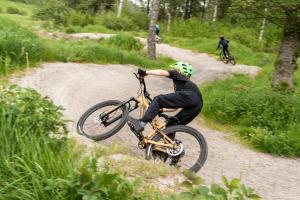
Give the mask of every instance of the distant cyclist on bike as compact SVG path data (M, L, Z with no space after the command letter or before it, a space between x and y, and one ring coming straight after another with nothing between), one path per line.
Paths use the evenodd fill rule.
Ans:
M162 70L151 70L147 71L140 69L138 70L138 74L142 77L149 75L161 76L171 78L174 84L175 93L165 94L159 95L155 97L149 106L145 114L142 119L138 120L133 118L129 116L128 119L133 126L135 132L143 132L145 125L153 120L153 118L166 108L169 109L174 109L183 108L180 112L174 116L178 121L178 125L185 125L192 121L201 111L203 104L202 96L200 91L196 84L191 81L190 78L192 74L192 67L190 64L183 62L178 62L170 66L173 69L168 71Z
M157 23L155 26L156 35L159 36L160 31L160 27Z
M220 38L218 45L217 50L221 47L219 46L222 46L222 50L225 57L225 58L229 58L228 57L230 54L228 49L229 47L228 42L229 44L229 41L225 39L224 35L222 35L218 38Z

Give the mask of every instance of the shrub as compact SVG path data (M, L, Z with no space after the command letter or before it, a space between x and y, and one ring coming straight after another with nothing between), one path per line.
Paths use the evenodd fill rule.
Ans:
M53 0L48 0L48 1L40 5L38 9L36 9L34 13L34 17L43 20L49 20L53 21L56 25L66 25L67 21L67 17L69 14L70 9L67 6L65 1Z
M14 69L19 65L23 65L29 62L34 62L38 61L44 57L44 46L40 40L37 36L26 29L18 26L14 23L10 21L5 18L0 18L4 23L0 24L0 73L4 73L4 71L10 71Z
M66 133L66 126L62 118L61 108L56 106L49 100L40 96L36 91L29 89L23 89L16 86L11 86L0 89L0 143L1 147L0 152L0 186L1 188L0 199L39 199L43 200L54 199L74 200L75 199L110 199L114 200L127 199L148 199L146 194L140 191L139 182L129 180L117 173L112 173L107 170L101 171L97 170L97 158L86 158L82 159L82 155L80 151L75 152L73 149L78 149L64 137Z
M253 189L248 187L241 183L240 179L235 178L230 181L224 176L222 178L224 186L216 184L211 184L210 188L205 185L203 180L195 174L190 172L184 172L184 174L188 179L182 183L183 191L177 195L173 195L164 200L178 200L176 199L185 200L195 199L208 200L226 200L230 199L241 200L258 200L262 198L255 193Z
M296 132L300 127L300 100L299 95L280 92L281 91L273 91L269 85L265 86L261 86L250 79L242 76L223 81L217 81L204 89L205 104L203 112L207 117L222 123L236 125L239 127L239 131L242 137L249 141L256 147L261 150L279 155L300 156L300 151L299 147L300 143L300 135Z
M21 10L16 7L10 7L12 6L8 7L7 6L6 12L9 14L26 15L28 14L24 11L22 10Z
M94 24L94 18L90 15L79 12L74 11L70 11L68 15L66 17L67 24L70 26L71 25L76 26L80 26L82 27L90 24Z
M128 31L137 30L137 29L132 20L125 16L121 18L117 18L117 17L111 15L107 15L104 20L103 23L103 25L110 29L120 31Z
M48 186L56 184L55 180L61 180L65 178L69 175L70 169L74 168L74 163L73 154L69 152L69 147L65 139L55 139L58 137L49 137L53 134L64 135L66 129L62 119L62 114L59 108L53 105L53 103L42 97L35 91L28 89L24 89L14 86L3 88L0 89L0 137L2 138L0 141L1 148L0 153L0 186L1 188L0 199L52 199L60 195L55 188L47 190Z
M142 43L139 40L132 36L127 34L118 34L116 35L115 35L106 40L106 43L112 45L113 45L122 49L132 51L132 50L136 50L137 51L142 49L143 47Z
M47 57L51 58L52 60L56 60L67 62L84 62L107 63L133 64L137 66L148 68L166 68L169 64L175 62L171 59L167 58L159 58L156 60L151 60L147 59L145 55L138 52L130 51L132 52L125 51L111 45L109 47L107 44L97 43L93 41L69 42L63 42L62 41L55 43L51 42L47 53Z

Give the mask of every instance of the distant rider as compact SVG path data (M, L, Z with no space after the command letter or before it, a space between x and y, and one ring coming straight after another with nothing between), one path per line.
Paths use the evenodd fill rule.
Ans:
M157 23L155 26L156 35L158 36L160 31L160 27Z
M228 42L229 44L229 41L225 39L224 35L222 35L218 38L220 38L218 45L217 50L221 47L219 46L222 46L223 53L226 58L228 58L228 57L230 54L228 49L229 47Z

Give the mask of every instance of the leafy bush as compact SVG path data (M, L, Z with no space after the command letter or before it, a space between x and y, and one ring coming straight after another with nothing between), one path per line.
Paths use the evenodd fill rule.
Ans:
M90 15L79 12L74 11L70 11L67 17L66 18L67 23L70 27L70 25L77 26L82 26L80 27L86 26L90 24L94 24L94 18Z
M298 133L300 126L300 99L299 95L280 92L281 91L273 91L269 85L259 86L262 83L256 83L252 79L241 76L228 80L218 81L206 87L203 92L204 94L206 104L203 111L206 116L224 124L229 124L238 125L241 136L252 143L256 147L261 150L279 155L300 156L300 136Z
M12 6L8 7L7 6L6 12L9 14L14 14L23 15L27 15L27 13L25 11L21 10L16 7L10 7Z
M139 191L140 181L129 181L124 177L117 173L112 173L107 169L102 170L104 171L99 172L97 165L97 159L85 158L82 163L77 172L77 176L74 176L71 180L69 184L71 188L72 193L76 195L70 199L100 199L123 200L132 199L137 200L148 199L147 194Z
M122 49L132 51L132 50L136 50L137 51L142 49L143 47L142 43L139 40L132 36L127 34L118 34L111 37L105 41L108 44L113 45Z
M235 178L233 180L229 181L226 177L222 176L223 184L226 186L224 187L217 184L213 184L209 187L206 186L201 178L190 172L185 172L184 175L189 179L180 184L186 189L178 195L174 195L164 200L189 200L193 199L210 200L251 200L257 200L261 199L254 191L252 188L249 188L243 184L241 184L240 180Z
M36 91L29 89L23 89L16 86L10 86L0 89L0 143L1 147L0 152L0 186L1 188L0 199L14 199L18 200L29 199L39 199L43 200L56 199L72 200L77 199L110 199L114 200L129 199L133 199L137 200L148 199L147 193L142 192L138 181L129 181L124 177L117 173L112 173L107 170L101 171L97 170L97 158L88 158L82 159L82 155L79 150L75 152L73 149L81 149L68 141L66 134L66 126L62 118L61 108L57 107L49 100L40 96Z
M55 180L61 180L65 178L69 175L70 169L74 168L74 164L73 154L69 152L69 148L66 139L55 139L58 137L49 137L54 134L64 135L66 129L62 119L62 114L59 108L53 105L53 103L43 98L35 91L14 86L0 89L0 143L1 147L0 154L0 186L1 188L0 199L52 199L60 196L59 191L52 189L47 190L47 186L55 184Z
M39 6L39 7L34 13L34 17L43 20L49 20L53 21L56 25L65 25L67 22L67 18L69 14L69 10L70 11L65 1L53 0L47 0L49 1L45 2Z
M106 44L97 43L93 41L65 42L60 41L56 43L51 42L51 44L47 45L50 49L47 49L47 60L59 61L70 62L82 62L105 63L135 64L134 65L146 68L166 68L169 64L174 62L172 59L161 57L156 60L150 60L142 53L133 51L131 52L120 50L120 48L109 46Z
M112 15L108 15L104 17L103 25L110 29L120 31L128 31L137 30L137 28L134 24L132 20L125 16L121 17L123 18L118 18Z

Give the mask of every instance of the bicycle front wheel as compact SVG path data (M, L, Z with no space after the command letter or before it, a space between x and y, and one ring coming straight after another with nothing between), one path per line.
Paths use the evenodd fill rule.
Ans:
M146 159L152 159L156 160L157 159L161 160L167 164L172 165L180 169L180 171L187 169L195 172L199 171L204 164L206 160L207 156L207 144L205 139L200 132L193 128L186 126L181 125L172 126L168 127L162 131L169 137L175 141L178 147L177 149L170 149L164 148L169 153L166 153L156 150L157 145L149 144L146 147ZM152 140L160 143L164 143L164 141L161 134L157 133L157 134L153 136Z
M230 59L231 60L229 60L232 65L235 65L236 63L235 59L231 54Z
M220 55L220 59L223 63L227 64L228 62L228 60L225 56L221 50Z
M110 100L98 104L92 107L85 112L80 118L77 124L77 129L78 133L96 141L103 140L110 137L116 133L125 125L129 111L127 106L123 105L121 101L114 100Z

